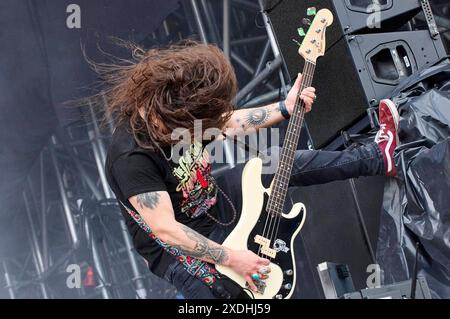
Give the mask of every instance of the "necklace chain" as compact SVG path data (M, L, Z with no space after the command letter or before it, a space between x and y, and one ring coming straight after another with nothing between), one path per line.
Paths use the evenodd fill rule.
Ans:
M220 221L216 218L206 211L205 212L206 215L215 222L220 225L225 227L230 225L233 224L237 216L237 211L233 203L229 197L219 186L216 182L214 178L213 181L214 185L217 189L223 196L226 200L232 209L233 215L232 219L228 222L222 222ZM171 157L167 157L164 151L159 145L159 144L155 142L153 138L151 138L153 142L160 151L165 159L168 163L169 167L171 167L170 160L171 162L172 156L172 152L170 156ZM174 174L175 178L177 177Z
M206 211L205 212L206 215L215 222L220 225L225 227L230 225L233 224L237 216L237 211L234 205L231 200L225 192L220 188L216 182L214 182L215 186L218 190L223 196L231 207L231 208L233 212L233 216L231 220L232 221L227 222L227 223L219 221L219 220L210 214Z

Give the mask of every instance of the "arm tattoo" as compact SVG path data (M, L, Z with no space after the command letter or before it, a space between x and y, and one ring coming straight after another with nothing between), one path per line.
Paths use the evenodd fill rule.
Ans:
M137 202L142 208L146 207L152 209L156 208L159 202L160 194L157 192L148 192L150 193L145 193L137 195L136 200L137 198Z
M228 255L224 248L216 243L211 245L211 241L195 231L190 228L186 226L182 225L182 230L184 231L188 238L195 242L195 247L192 249L180 245L174 246L180 250L185 254L193 257L202 259L207 258L214 261L214 263L218 264L222 264L228 259Z
M248 126L252 127L259 126L267 122L270 116L270 110L269 110L265 108L260 108L250 111L246 114L246 122Z

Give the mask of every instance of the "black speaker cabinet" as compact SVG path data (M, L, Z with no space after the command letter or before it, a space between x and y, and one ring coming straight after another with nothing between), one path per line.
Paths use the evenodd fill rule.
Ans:
M290 188L290 199L292 203L301 202L306 206L306 221L296 240L295 254L297 266L297 274L298 278L295 298L320 298L323 294L321 285L316 266L325 261L349 265L356 289L365 289L368 274L366 270L368 265L373 263L368 245L365 239L360 217L359 218L349 181L339 181L326 184L294 188ZM385 177L362 177L355 180L358 201L361 209L364 223L368 233L370 245L375 253L376 251L380 219L380 213L382 205Z
M318 10L322 8L329 8L333 13L335 19L333 29L327 33L328 43L333 44L347 34L375 32L380 28L384 30L397 28L403 25L421 10L420 0L299 0L270 0L266 2L265 7L269 14L272 20L276 20L274 16L279 16L286 21L296 21L298 25L306 13L306 9L310 7L314 7ZM286 24L287 28L293 24ZM289 12L291 16L285 16ZM378 1L379 5L375 4Z
M383 28L387 27L391 28L402 25L420 11L421 7L419 0L377 0L378 4L373 0L329 0L325 1L319 1L325 6L334 8L337 19L336 21L344 34L349 34L366 31L369 29ZM302 1L305 3L309 3L313 6L315 1Z
M351 126L366 115L367 108L377 105L382 98L389 98L391 93L401 80L445 57L446 52L441 38L433 40L428 30L398 31L400 26L407 24L410 18L418 13L421 4L416 0L380 0L381 10L381 29L370 29L366 27L370 14L366 12L371 0L329 0L307 1L284 0L272 7L270 1L266 4L273 29L282 53L283 59L292 78L303 69L304 62L297 52L299 47L291 40L298 37L296 29L302 25L302 20L306 15L307 8L313 6L318 10L325 8L331 9L335 17L333 25L328 28L326 33L327 49L325 56L318 60L313 85L317 90L318 98L311 113L306 118L315 147L323 147L339 135L342 130Z

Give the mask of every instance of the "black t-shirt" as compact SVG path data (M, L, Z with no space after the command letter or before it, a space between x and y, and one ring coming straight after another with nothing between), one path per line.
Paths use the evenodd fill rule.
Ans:
M176 220L185 225L208 237L215 226L214 222L208 215L217 216L216 208L217 188L210 172L211 166L208 160L208 154L202 144L194 144L189 146L181 158L175 164L172 160L167 160L159 150L149 150L139 147L135 141L127 122L117 127L113 135L105 166L106 174L110 186L119 201L131 208L128 198L143 193L158 191L167 191L171 198ZM150 270L157 275L162 277L169 264L174 261L174 257L165 251L143 231L126 211L123 206L119 204L136 249L148 262ZM162 150L170 157L171 148Z

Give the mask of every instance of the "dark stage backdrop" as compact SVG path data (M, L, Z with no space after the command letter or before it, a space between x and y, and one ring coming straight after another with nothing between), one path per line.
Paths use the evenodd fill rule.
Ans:
M81 9L81 29L69 29L65 23L70 13L66 12L68 5L75 1L65 0L1 0L0 5L0 142L0 168L1 172L0 185L0 230L4 238L9 238L7 229L17 229L11 223L19 223L15 217L21 209L21 186L32 165L58 124L65 126L80 119L80 114L77 109L65 107L63 103L69 100L76 99L88 93L85 89L95 81L95 76L88 67L81 50L82 43L86 48L87 54L94 59L100 58L100 51L95 47L110 36L140 42L161 24L162 20L178 7L178 0L95 0L79 0L75 2ZM10 245L3 240L0 249ZM114 53L114 49L106 47L107 52Z

